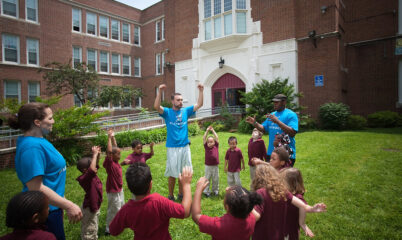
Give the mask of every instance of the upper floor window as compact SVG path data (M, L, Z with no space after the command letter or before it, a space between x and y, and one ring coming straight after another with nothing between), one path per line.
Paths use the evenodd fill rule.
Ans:
M37 22L38 20L38 1L36 0L26 0L26 19L30 21Z
M108 38L109 36L109 18L104 16L99 16L99 35L102 37Z
M39 65L39 41L35 39L33 39L27 38L27 49L26 47L27 53L27 64L32 65Z
M117 20L112 19L111 21L111 25L112 35L111 33L112 39L116 40L120 40L120 22Z
M82 51L81 47L78 47L74 46L73 49L73 67L75 68L80 64L82 63Z
M4 95L5 99L14 99L19 101L17 102L21 102L21 83L18 81L10 81L6 80L5 82L4 80Z
M138 26L134 26L134 44L136 45L140 45L140 27Z
M73 31L81 32L81 10L79 9L73 8L72 11L72 19Z
M164 30L164 19L160 19L162 20L157 21L155 27L156 38L156 42L161 41L165 39Z
M134 61L134 76L137 77L141 77L141 58L135 58Z
M164 74L164 70L165 60L165 53L164 51L161 55L161 68L162 74Z
M107 73L109 72L109 53L107 52L101 51L100 54L100 72Z
M87 66L88 68L92 68L93 70L97 71L97 54L96 50L92 49L87 49Z
M14 35L6 34L2 34L2 45L3 61L6 62L16 63L20 63L20 57L19 59L20 53L20 48L19 37Z
M18 0L2 0L2 5L1 7L2 11L2 15L12 16L13 17L18 18Z
M40 96L40 83L38 82L29 82L28 85L28 102L35 102L36 98Z
M112 52L112 73L116 74L120 74L120 55L118 54L113 54Z
M131 60L130 56L126 55L123 55L123 59L122 63L123 61L122 67L123 65L123 72L122 70L123 75L130 75L131 73Z
M86 18L87 26L87 33L92 35L96 35L97 18L96 14L91 13L87 12L87 20Z
M127 42L130 43L130 25L126 23L122 23L122 40L123 42Z

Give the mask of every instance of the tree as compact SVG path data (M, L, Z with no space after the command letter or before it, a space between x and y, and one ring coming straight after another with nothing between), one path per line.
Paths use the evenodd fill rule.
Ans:
M96 71L91 66L87 67L85 63L79 63L72 67L71 60L67 64L63 64L56 62L46 64L45 67L50 68L50 70L40 69L39 72L45 72L43 76L47 86L47 90L50 95L54 94L63 96L68 94L72 94L76 96L81 104L81 106L85 104L90 101L93 107L104 106L111 102L114 104L132 102L137 97L141 97L142 95L141 90L126 86L100 86L99 81L99 77Z

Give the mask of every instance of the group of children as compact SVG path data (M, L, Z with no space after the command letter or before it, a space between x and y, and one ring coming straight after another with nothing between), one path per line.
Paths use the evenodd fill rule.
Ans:
M153 155L153 143L150 153L142 153L142 144L138 140L132 143L133 152L119 165L120 150L117 146L113 131L108 131L107 155L103 164L108 174L106 185L108 204L106 233L117 237L125 228L133 229L136 239L171 239L169 232L169 218L186 218L192 215L192 219L199 227L200 231L211 235L213 239L250 239L251 235L253 239L298 239L300 226L308 236L315 236L304 222L305 212L323 212L327 207L323 204L317 204L312 207L306 204L303 197L305 191L300 171L294 168L285 168L289 163L289 154L279 138L269 163L266 162L266 151L261 132L255 129L249 142L248 150L252 193L241 186L239 171L245 168L242 152L237 147L237 139L231 136L228 141L230 148L226 151L224 168L228 178L228 184L223 201L226 214L221 217L211 217L201 214L201 195L219 195L219 137L212 127L208 127L203 137L205 152L205 176L198 180L193 200L191 192L192 168L185 167L179 177L183 190L183 199L179 204L156 193L151 193L152 185L152 177L150 169L145 162ZM76 179L85 191L81 229L81 239L97 239L99 210L102 202L102 183L97 176L100 148L95 145L92 149L92 158L82 158L76 166L83 174ZM12 234L38 234L42 236L49 233L38 230L47 218L48 210L48 199L42 192L29 191L18 195L11 200L7 208L7 226L14 228L14 232L0 239L15 239L6 237ZM130 164L126 172L127 185L134 197L124 204L124 196L122 188L122 165ZM29 202L20 199L23 198L38 198ZM207 136L210 130L214 136ZM15 217L20 215L18 222ZM18 205L28 205L23 208ZM41 239L56 239L50 237Z

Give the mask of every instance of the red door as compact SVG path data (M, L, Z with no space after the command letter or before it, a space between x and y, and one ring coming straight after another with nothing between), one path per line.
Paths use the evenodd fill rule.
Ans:
M234 75L229 73L223 75L213 84L212 89L212 107L219 107L228 102L230 104L233 102L239 102L237 101L226 101L231 99L234 91L241 90L245 91L245 85L241 79Z

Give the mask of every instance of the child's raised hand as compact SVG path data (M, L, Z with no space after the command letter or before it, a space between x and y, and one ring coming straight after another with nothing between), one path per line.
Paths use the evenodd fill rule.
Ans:
M198 190L202 191L207 187L209 183L208 179L204 176L202 177L197 181L196 190Z
M109 129L108 132L108 137L114 137L114 131L111 129Z
M319 204L315 204L312 208L312 211L311 212L319 213L322 212L326 212L327 208L326 210L326 205L323 203L317 203Z
M152 142L150 143L150 147L152 147L156 144L153 142Z
M183 169L181 174L179 174L179 179L182 185L187 184L191 184L192 177L193 173L192 168L189 166L185 166Z
M96 155L101 153L101 149L100 146L93 146L92 148L92 152L95 156Z

